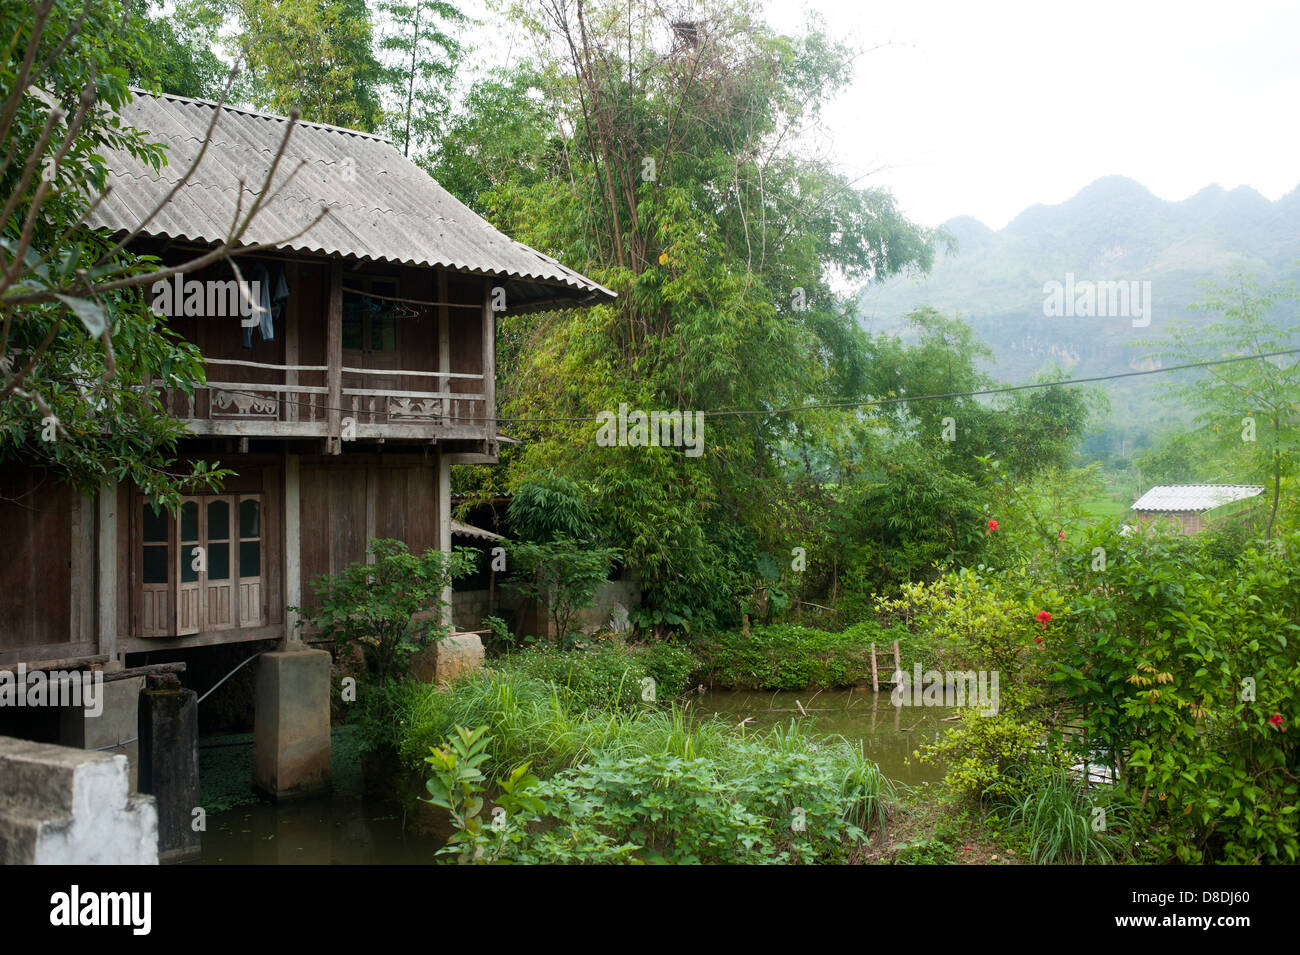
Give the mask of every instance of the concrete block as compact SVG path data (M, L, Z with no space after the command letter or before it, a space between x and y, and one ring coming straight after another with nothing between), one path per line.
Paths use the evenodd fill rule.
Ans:
M153 798L129 793L127 757L0 737L0 859L4 864L156 864L158 860L158 824Z
M330 784L330 654L324 650L290 649L264 653L257 663L254 742L254 781L258 788L279 799L303 797L328 791Z
M140 676L103 683L103 710L98 717L89 716L83 708L66 710L62 717L59 742L69 746L91 750L102 750L114 754L126 755L128 762L129 784L132 791L138 790L139 745L138 740L138 701L145 684L145 676Z
M457 633L447 636L435 646L413 656L411 664L411 676L417 680L445 685L483 669L484 649L480 635L472 633Z

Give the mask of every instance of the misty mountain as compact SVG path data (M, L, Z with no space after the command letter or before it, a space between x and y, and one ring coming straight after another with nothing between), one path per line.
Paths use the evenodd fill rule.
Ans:
M1074 378L1159 366L1148 354L1158 348L1173 317L1204 323L1213 319L1187 309L1204 298L1203 280L1222 282L1234 266L1242 266L1263 280L1300 279L1300 187L1274 203L1247 186L1228 191L1215 184L1180 202L1164 201L1132 179L1112 175L1095 181L1063 204L1030 206L999 232L966 215L944 223L957 248L940 254L930 275L901 277L862 288L859 298L861 322L873 332L901 331L906 313L925 304L965 319L995 352L990 372L1003 381L1022 382L1056 363ZM1133 433L1185 416L1155 383L1188 374L1179 372L1109 384L1114 424ZM1099 307L1044 314L1047 283L1056 283L1078 296L1097 286ZM1131 282L1124 290L1138 293L1125 315L1104 314L1118 303L1100 283ZM1294 304L1272 317L1282 325L1300 324ZM1138 304L1150 306L1145 318L1137 314Z

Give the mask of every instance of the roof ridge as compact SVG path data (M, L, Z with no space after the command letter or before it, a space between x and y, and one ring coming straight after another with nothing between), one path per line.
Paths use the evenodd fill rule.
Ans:
M295 120L282 115L258 110L248 107L222 103L208 99L169 93L157 93L135 86L128 86L133 95L142 95L176 102L215 107L219 106L224 110L254 117L288 123L293 122L303 126L369 139L391 145L393 140L382 135L340 126L301 119Z

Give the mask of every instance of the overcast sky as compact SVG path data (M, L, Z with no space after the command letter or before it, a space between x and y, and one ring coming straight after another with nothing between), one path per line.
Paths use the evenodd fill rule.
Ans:
M854 86L826 113L832 151L847 174L892 189L906 215L927 226L967 213L998 229L1028 205L1061 202L1101 175L1119 174L1138 180L1164 199L1182 199L1215 182L1229 189L1246 183L1273 200L1300 185L1300 3L1295 0L1088 0L888 0L768 0L769 20L779 28L796 29L810 9L824 14L831 32L864 48L885 44L859 58ZM487 25L501 51L509 41Z

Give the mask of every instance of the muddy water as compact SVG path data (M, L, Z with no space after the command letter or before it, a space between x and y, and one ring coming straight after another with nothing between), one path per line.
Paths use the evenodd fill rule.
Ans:
M778 724L788 725L793 718L812 733L842 736L853 742L861 742L866 756L878 764L885 776L896 782L911 786L940 781L943 774L942 765L919 762L912 754L924 743L931 742L954 724L942 721L958 713L954 707L893 707L888 691L878 693L847 691L778 692L712 691L697 697L692 707L696 711L739 722L749 718L748 727L765 729Z
M431 864L443 840L436 836L416 833L404 825L401 806L365 800L349 793L308 802L279 805L260 803L229 810L209 817L207 832L202 835L202 864L301 865L360 864Z

